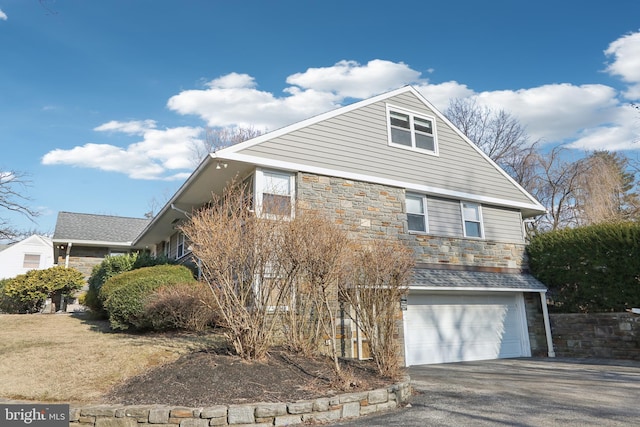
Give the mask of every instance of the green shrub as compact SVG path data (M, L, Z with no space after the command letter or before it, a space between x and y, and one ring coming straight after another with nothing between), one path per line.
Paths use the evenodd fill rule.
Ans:
M14 312L24 312L31 313L40 311L45 301L49 297L58 301L78 290L84 285L84 277L81 272L74 268L67 268L63 266L55 266L48 269L42 270L32 270L22 275L17 276L5 282L3 286L3 294L12 300Z
M2 279L0 282L0 312L7 313L16 313L27 312L28 308L29 308L28 304L21 303L21 301L15 298L11 297L5 293L5 286L13 279Z
M105 282L110 278L124 272L150 266L170 264L176 263L165 256L153 256L147 253L136 253L113 256L108 256L98 265L94 266L91 275L88 280L89 289L84 298L84 305L96 313L105 316L107 315L102 305L103 298L100 297L100 291Z
M162 287L183 283L196 282L191 272L188 268L178 265L157 265L159 266L146 267L122 273L112 277L105 282L100 291L100 296L103 306L107 313L112 328L123 330L131 328L140 329L147 329L151 326L144 314L144 307L147 297L154 291Z
M152 293L146 300L144 310L146 319L154 330L178 329L199 332L216 325L217 321L214 298L210 288L201 282L185 283L162 287Z
M630 307L637 307L640 302L640 223L616 223L614 224L603 224L544 233L534 237L527 248L531 272L549 288L550 310L556 312L599 312L622 311Z

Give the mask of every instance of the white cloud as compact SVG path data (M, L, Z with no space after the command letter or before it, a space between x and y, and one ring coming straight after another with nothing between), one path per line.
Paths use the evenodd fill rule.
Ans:
M8 17L0 8L0 20L5 20L5 22L8 18Z
M343 60L330 67L316 68L309 68L305 72L293 74L286 79L286 83L307 89L330 93L334 93L341 98L352 98L363 99L410 84L420 82L420 72L413 70L407 65L401 62L397 63L377 59L369 61L365 66L353 61Z
M96 131L103 131L120 132L125 133L131 135L142 135L148 130L156 128L156 121L152 120L146 120L142 121L127 121L129 122L112 121L105 123L93 129Z
M454 81L450 81L438 84L431 84L415 85L416 89L431 103L441 112L444 112L447 108L451 99L458 98L465 98L473 96L475 93L465 85Z
M42 159L42 163L46 165L66 165L78 167L86 167L125 174L134 179L161 179L166 180L183 179L189 174L184 170L191 170L198 159L193 158L194 153L193 146L200 143L202 128L186 127L179 127L163 130L151 129L141 130L143 137L142 141L129 145L126 149L114 145L89 143L68 150L58 149L46 153ZM131 134L141 129L131 122L110 122L95 129L97 130L113 130ZM151 124L147 121L137 124ZM176 173L167 173L178 170Z
M612 62L608 64L606 70L609 74L620 77L625 82L629 84L629 89L624 93L628 100L640 100L640 32L636 32L625 35L611 43L604 53L609 57L613 58Z

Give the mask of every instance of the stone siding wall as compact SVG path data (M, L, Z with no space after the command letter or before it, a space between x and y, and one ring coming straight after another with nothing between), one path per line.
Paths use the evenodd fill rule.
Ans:
M350 419L396 408L400 403L408 400L410 393L410 385L408 380L383 389L338 395L330 397L287 403L260 403L236 405L222 405L194 408L151 405L152 406L120 406L106 405L70 408L70 426L115 427L176 427L241 426L245 425L258 426L277 426L334 422L343 419Z
M628 313L561 314L550 314L550 318L556 355L560 357L586 357L640 360L640 315Z
M525 244L452 237L408 233L406 215L404 205L405 189L358 181L353 181L340 178L321 176L301 172L298 177L297 200L300 208L318 210L326 213L334 222L343 226L354 239L370 239L383 238L403 240L415 251L417 263L446 264L485 267L508 268L526 268Z

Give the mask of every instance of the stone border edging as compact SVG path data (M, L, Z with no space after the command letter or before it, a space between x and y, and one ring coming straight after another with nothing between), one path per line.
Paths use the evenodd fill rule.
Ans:
M306 423L323 423L367 415L396 408L401 403L407 401L410 394L410 380L407 376L402 382L378 389L286 403L262 403L222 405L195 408L163 405L137 405L133 406L115 405L70 406L70 426L117 427L187 427L232 426L236 427L249 426L282 426Z

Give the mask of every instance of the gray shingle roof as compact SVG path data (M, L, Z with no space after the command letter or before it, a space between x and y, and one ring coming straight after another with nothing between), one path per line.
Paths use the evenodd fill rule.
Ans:
M487 272L481 271L455 270L420 268L415 268L409 285L418 289L421 287L430 288L476 288L489 290L506 289L522 290L545 291L546 287L532 275L524 273Z
M85 241L108 242L117 242L124 243L133 241L149 223L151 219L123 217L105 215L87 214L67 212L59 212L53 237L53 241Z

